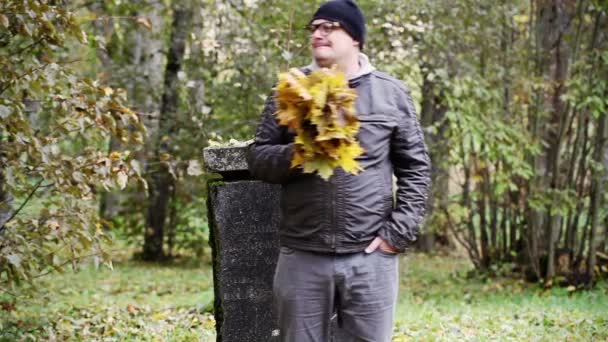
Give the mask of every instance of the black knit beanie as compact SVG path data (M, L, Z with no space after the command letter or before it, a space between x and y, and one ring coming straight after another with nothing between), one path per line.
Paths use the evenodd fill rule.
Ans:
M320 6L314 14L311 22L317 19L324 19L334 21L340 23L341 26L352 38L360 43L360 49L362 49L365 38L366 32L365 18L362 12L353 0L333 0L327 2Z

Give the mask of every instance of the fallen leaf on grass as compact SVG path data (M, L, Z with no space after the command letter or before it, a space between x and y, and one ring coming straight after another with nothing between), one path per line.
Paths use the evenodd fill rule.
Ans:
M127 307L127 311L132 314L134 314L138 313L138 309L135 305L131 304L130 303Z

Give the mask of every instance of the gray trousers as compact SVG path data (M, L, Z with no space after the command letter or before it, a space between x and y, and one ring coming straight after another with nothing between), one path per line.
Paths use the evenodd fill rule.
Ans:
M285 342L296 342L307 341L326 342L333 340L341 342L350 341L372 341L387 342L391 340L394 312L398 289L398 257L378 250L368 255L364 252L343 255L323 254L296 250L286 247L281 247L273 284L274 304L279 323L279 340ZM335 316L337 316L337 324L330 323Z

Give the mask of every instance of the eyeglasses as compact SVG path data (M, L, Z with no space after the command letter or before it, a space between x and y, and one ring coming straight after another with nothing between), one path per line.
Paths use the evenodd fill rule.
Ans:
M324 22L316 24L312 24L312 23L307 26L307 29L311 35L313 34L319 29L322 36L327 36L333 32L335 30L341 27L340 23L336 22L326 21L328 22Z

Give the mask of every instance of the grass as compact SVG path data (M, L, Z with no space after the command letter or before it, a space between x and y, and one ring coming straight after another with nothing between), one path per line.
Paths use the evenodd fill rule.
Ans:
M544 289L537 285L510 278L469 278L465 275L470 268L468 260L447 256L413 255L402 261L402 277L394 341L593 341L608 340L608 284L602 282L592 291L570 291L565 288Z
M207 265L200 267L186 263L167 265L154 265L130 261L116 262L114 271L89 267L77 273L55 274L42 279L38 284L37 294L26 288L13 290L20 296L13 309L9 295L0 295L0 302L4 301L4 311L0 306L0 341L24 340L185 341L215 341L213 316L208 312L213 298L211 269ZM529 284L507 278L468 278L464 276L471 267L465 259L452 256L411 255L401 261L402 272L400 293L396 316L394 341L593 341L608 340L608 284L602 282L592 291L571 292L562 288L545 290L534 284Z
M28 289L20 290L27 296L16 303L16 309L11 312L0 313L0 340L7 341L20 340L86 340L123 341L127 340L150 341L215 341L213 314L209 313L213 299L212 276L210 268L185 264L159 265L130 261L114 263L114 269L87 267L77 273L56 274L45 278L37 284L38 292L33 292Z

